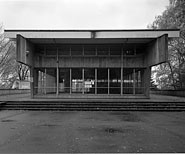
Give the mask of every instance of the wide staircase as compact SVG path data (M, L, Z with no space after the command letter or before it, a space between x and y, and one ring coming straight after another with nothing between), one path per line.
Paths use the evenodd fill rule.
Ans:
M185 111L185 102L156 102L144 101L146 102L140 101L124 101L120 102L112 101L79 101L81 100L71 101L65 100L63 101L13 101L9 101L2 103L1 107L0 108L4 110L36 110L57 111Z

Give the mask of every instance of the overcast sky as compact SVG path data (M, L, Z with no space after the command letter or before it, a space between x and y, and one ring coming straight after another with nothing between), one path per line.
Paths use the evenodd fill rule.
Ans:
M166 8L169 4L169 0L0 0L0 23L3 23L5 29L146 29L148 24L152 23L157 15L160 15Z

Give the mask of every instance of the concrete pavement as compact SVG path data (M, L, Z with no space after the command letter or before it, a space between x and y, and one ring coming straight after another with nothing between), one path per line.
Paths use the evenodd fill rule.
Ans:
M4 111L0 111L0 153L10 152L23 153L27 152L32 153L37 152L41 153L52 152L67 152L71 153L76 152L98 152L142 152L185 152L185 112L99 112L64 112L42 111Z

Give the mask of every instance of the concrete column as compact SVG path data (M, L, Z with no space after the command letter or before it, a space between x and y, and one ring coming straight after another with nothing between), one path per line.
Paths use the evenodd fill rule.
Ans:
M142 76L140 76L141 82L140 84L142 88L142 92L144 95L145 91L145 87L144 80L145 68L143 71L142 70L140 75Z
M57 89L56 94L59 95L59 69L57 65Z
M133 93L135 96L136 92L135 90L137 89L135 89L136 87L136 81L135 83L136 80L135 69L133 69Z
M97 68L95 68L95 94L97 94Z
M70 67L70 94L72 94L72 69Z
M108 94L110 94L110 69L108 67Z
M44 87L45 95L47 92L47 71L45 67L45 73L44 71L45 76L44 74L45 78Z
M31 93L30 97L33 98L34 98L34 81L33 83L34 75L34 71L33 67L30 67L30 85Z
M82 77L83 83L82 90L82 94L84 94L85 88L84 73L84 67L82 70Z
M40 76L39 74L40 78L39 80L41 84L41 93L44 93L44 73L40 71Z
M45 94L45 74L46 73L42 72L42 86L43 94Z
M144 80L145 94L148 99L150 96L150 85L151 73L151 69L152 68L148 67L144 70Z
M57 50L57 89L56 94L59 95L59 62L58 51L58 47Z
M123 95L123 68L121 68L121 95Z
M123 95L123 47L121 50L121 95Z

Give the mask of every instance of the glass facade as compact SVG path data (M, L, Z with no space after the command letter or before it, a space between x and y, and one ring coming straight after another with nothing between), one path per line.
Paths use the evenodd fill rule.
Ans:
M126 60L126 57L131 58L136 56L142 54L142 47L133 45L134 46L124 46L120 44L104 45L106 44L84 44L86 45L76 44L72 45L61 45L57 46L51 45L41 46L38 48L40 53L43 53L44 56L39 55L40 59L43 59L49 67L40 68L36 68L34 71L35 80L34 78L34 94L43 95L52 94L61 95L65 94L100 95L104 94L109 95L133 95L144 94L145 92L144 76L145 68L129 68L123 67L124 60ZM67 61L67 62L71 61L77 63L83 63L83 61L88 61L88 66L76 67L73 63L73 67L72 67L66 63L64 68L59 65ZM116 65L115 64L111 67L107 67L119 60L119 67L112 67ZM99 64L96 67L91 64L94 62ZM107 62L110 64L106 66ZM51 67L53 65L56 67Z
M43 68L45 69L37 70L38 74L38 83L36 87L35 85L36 93L39 94L53 94L59 92L59 94L110 94L112 95L117 94L121 95L128 94L136 95L134 94L144 94L144 88L145 90L143 78L144 74L144 69L124 68L125 69L119 68L59 68L58 85L57 82L57 77L56 68Z

